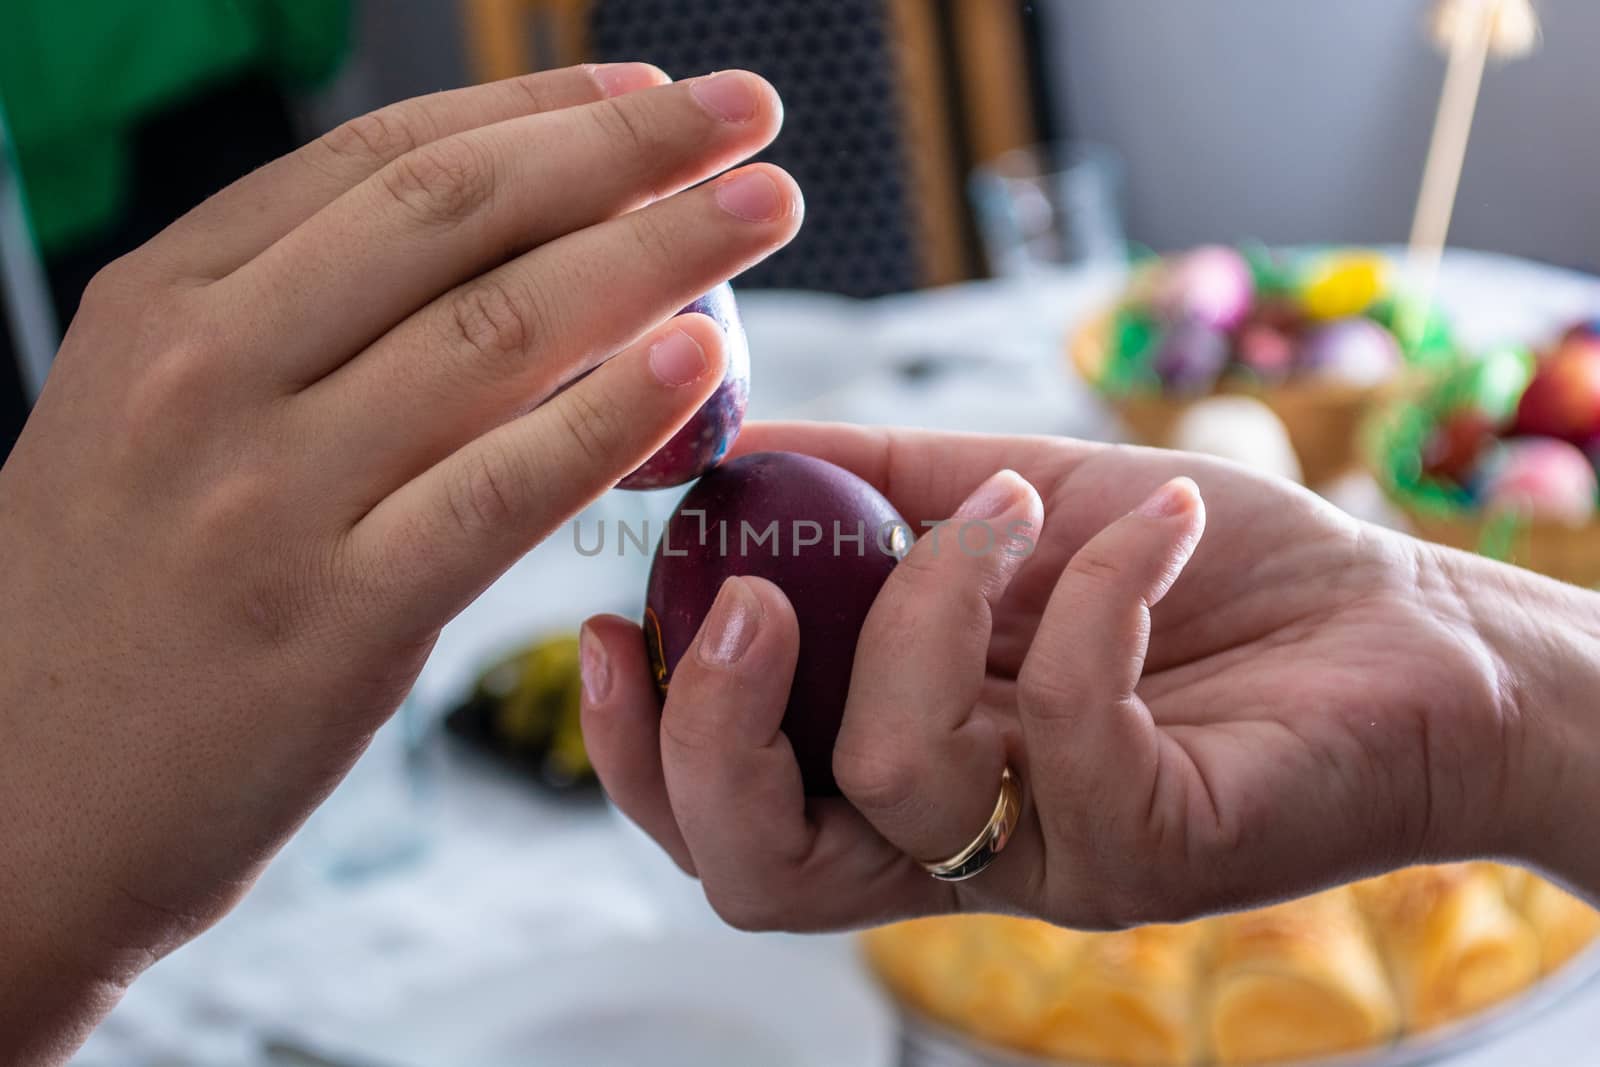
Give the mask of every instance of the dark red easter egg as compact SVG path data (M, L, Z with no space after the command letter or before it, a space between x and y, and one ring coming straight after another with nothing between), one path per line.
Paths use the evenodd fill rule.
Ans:
M1518 407L1514 429L1517 434L1552 437L1574 443L1583 443L1600 434L1600 339L1573 338L1563 342L1541 362Z
M809 795L837 794L832 772L832 753L846 703L857 639L875 597L913 538L907 525L887 499L859 477L823 460L790 453L755 453L715 468L690 489L665 527L649 577L644 624L648 652L659 688L665 694L676 666L691 646L725 579L732 576L757 576L774 582L791 601L799 626L798 663L782 727L798 759Z
M634 490L660 489L685 484L717 465L731 448L741 429L749 397L750 367L748 344L731 287L726 282L681 310L680 314L697 313L708 315L720 325L727 339L727 365L723 381L691 419L645 463L619 483L620 488Z
M1423 453L1423 469L1426 474L1463 484L1467 476L1478 464L1487 445L1494 437L1494 422L1486 413L1476 410L1464 410L1453 413L1441 420L1426 444Z

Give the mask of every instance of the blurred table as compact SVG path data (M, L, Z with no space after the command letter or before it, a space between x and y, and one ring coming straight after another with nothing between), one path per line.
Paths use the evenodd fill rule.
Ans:
M440 748L427 753L419 829L424 847L409 861L354 882L329 882L315 844L317 820L362 814L377 820L405 817L362 795L361 769L269 870L254 893L214 930L150 970L74 1062L87 1067L239 1067L316 1061L262 1051L272 1041L353 1066L404 1018L458 986L492 974L510 974L531 1003L563 979L540 964L580 946L635 944L683 929L709 930L716 923L691 883L605 808L555 801L463 754ZM1072 325L1113 297L1121 279L1097 272L1023 283L983 283L862 303L816 294L752 293L741 297L754 359L753 417L840 419L963 429L1107 436L1117 432L1083 385L1066 376L1061 341ZM435 716L465 689L485 662L539 633L570 629L594 611L638 611L648 560L580 556L565 529L522 561L445 631L413 695L414 709ZM1600 280L1505 258L1456 251L1445 262L1440 296L1468 344L1540 339L1565 322L1600 309ZM1600 990L1569 999L1538 1022L1451 1062L1457 1067L1523 1062L1578 1062L1594 1042ZM664 516L678 495L676 491L604 500L584 518ZM785 939L784 950L851 966L847 939ZM864 984L861 995L875 1012L887 1010ZM460 1063L443 1045L431 1063Z

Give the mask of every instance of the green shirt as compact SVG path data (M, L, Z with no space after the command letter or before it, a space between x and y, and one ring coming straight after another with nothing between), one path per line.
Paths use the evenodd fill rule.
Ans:
M49 253L110 226L122 210L128 183L132 132L141 119L211 84L251 71L267 72L291 87L308 86L332 74L343 54L348 35L348 0L3 0L0 4L0 88L39 244Z

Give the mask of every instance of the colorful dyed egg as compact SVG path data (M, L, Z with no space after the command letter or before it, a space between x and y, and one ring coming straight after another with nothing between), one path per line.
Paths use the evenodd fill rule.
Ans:
M1393 334L1373 321L1359 317L1339 320L1316 329L1305 340L1299 353L1299 368L1310 376L1357 386L1372 386L1388 380L1402 364L1401 350Z
M1154 303L1159 313L1171 323L1195 322L1219 330L1230 330L1241 324L1249 313L1254 296L1254 276L1249 263L1238 251L1222 246L1207 246L1186 253L1169 262L1161 273L1154 297Z
M1490 510L1512 510L1532 519L1580 525L1593 519L1600 490L1595 469L1583 452L1570 443L1552 438L1529 437L1507 441L1503 450L1485 466L1480 493L1483 505Z
M1229 337L1224 332L1196 320L1188 320L1173 326L1161 340L1155 356L1154 369L1166 391L1175 395L1198 395L1210 391L1227 364L1230 353Z
M750 359L747 339L732 288L725 282L681 310L678 314L697 313L711 317L723 330L727 348L727 364L723 381L696 413L676 434L639 468L619 483L619 489L648 490L682 485L694 480L721 462L740 433L748 401L750 382Z
M1575 443L1582 443L1600 435L1600 339L1569 338L1540 363L1517 409L1515 428L1517 433L1553 437Z
M1277 383L1287 378L1293 369L1297 346L1295 340L1285 332L1263 323L1254 323L1246 326L1240 331L1235 341L1235 355L1239 364L1264 384Z
M1364 314L1386 290L1388 266L1384 259L1373 254L1353 253L1328 257L1312 270L1303 285L1301 294L1302 302L1308 314L1319 320L1329 321Z

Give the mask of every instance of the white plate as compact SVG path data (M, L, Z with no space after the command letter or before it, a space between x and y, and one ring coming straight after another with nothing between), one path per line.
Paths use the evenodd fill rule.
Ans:
M898 1024L895 1013L858 962L848 940L739 935L728 932L699 932L646 940L610 941L576 953L547 956L514 972L493 975L420 998L400 1017L384 1020L354 1048L346 1041L305 1042L321 1056L384 1067L805 1067L892 1067L897 1061Z

